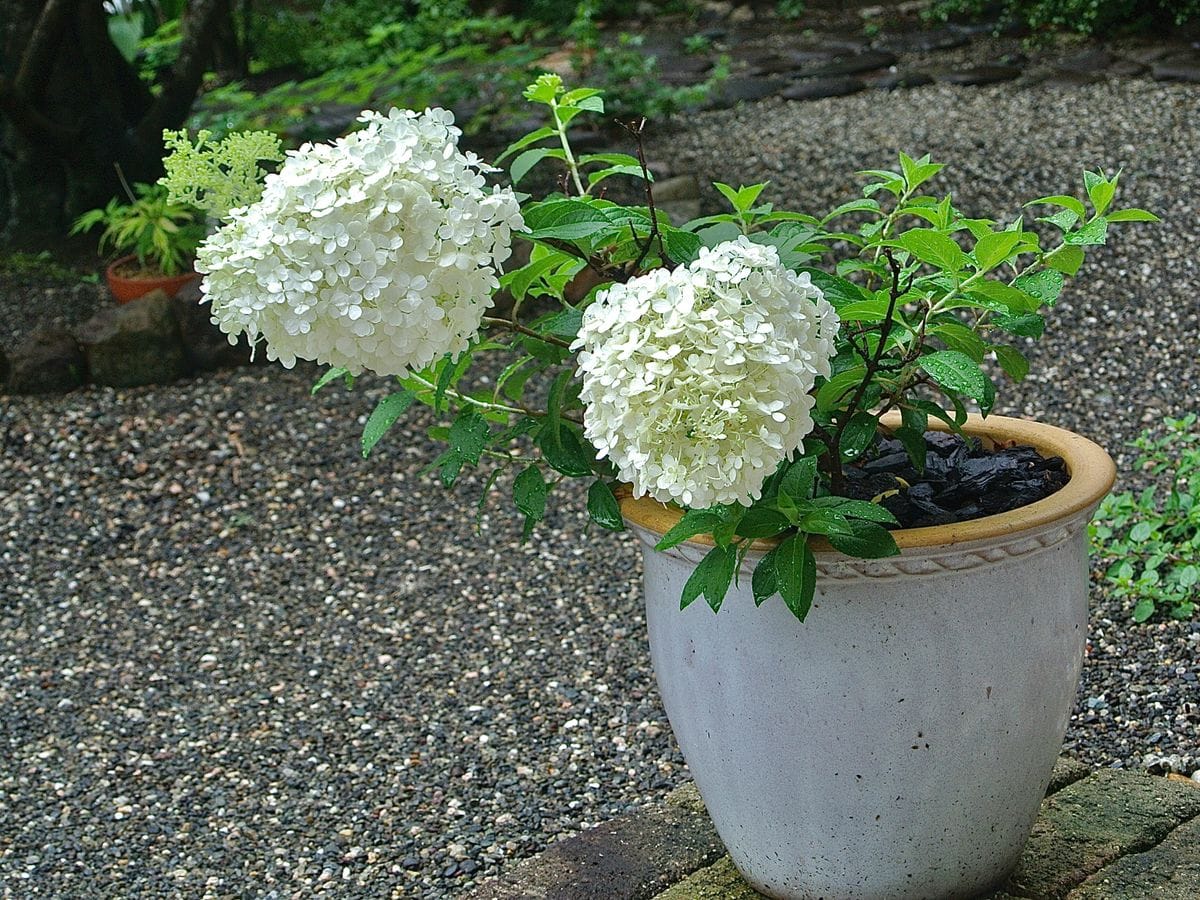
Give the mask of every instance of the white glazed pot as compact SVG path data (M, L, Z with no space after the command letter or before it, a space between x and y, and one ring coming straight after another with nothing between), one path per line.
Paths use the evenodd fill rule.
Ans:
M1088 584L1086 522L1115 477L1111 458L1096 444L1061 429L995 416L973 419L965 430L991 440L1016 441L1064 458L1072 479L1059 493L1019 510L960 524L894 532L903 554L886 560L858 560L815 547L819 573L815 603L805 623L798 623L777 597L755 608L749 577L760 554L753 551L717 615L701 600L680 612L680 590L709 547L688 542L664 553L652 548L680 513L648 499L623 499L622 513L643 541L647 614L653 664L671 725L721 839L750 885L775 898L969 898L999 885L1013 868L1031 830L1061 745L1077 688L1086 633Z

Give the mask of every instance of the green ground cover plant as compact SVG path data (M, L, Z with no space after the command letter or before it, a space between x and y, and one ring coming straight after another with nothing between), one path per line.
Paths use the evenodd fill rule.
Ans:
M1177 419L1164 419L1165 431L1158 435L1145 431L1132 444L1142 452L1134 464L1155 478L1170 477L1170 488L1164 493L1153 485L1136 494L1128 491L1109 495L1102 503L1089 529L1094 553L1107 564L1105 579L1114 596L1130 602L1134 621L1145 621L1159 611L1178 619L1194 616L1200 594L1200 427L1196 413Z

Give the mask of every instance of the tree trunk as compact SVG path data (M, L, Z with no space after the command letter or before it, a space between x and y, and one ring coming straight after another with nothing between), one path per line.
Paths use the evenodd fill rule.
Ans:
M195 98L209 59L218 21L229 16L229 0L192 0L185 14L180 57L155 97L108 38L106 14L99 0L0 0L0 241L24 243L38 236L61 236L79 212L102 204L120 191L118 168L129 182L152 181L161 174L162 130L181 126Z

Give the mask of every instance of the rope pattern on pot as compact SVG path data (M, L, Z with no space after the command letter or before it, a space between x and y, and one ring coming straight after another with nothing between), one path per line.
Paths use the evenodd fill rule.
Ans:
M817 554L817 566L820 576L841 581L882 578L964 571L995 563L1007 559L1020 557L1056 546L1074 536L1085 523L1079 520L1037 534L1024 536L1009 542L975 550L923 553L918 550L911 556L904 555L881 559L858 559L839 555Z

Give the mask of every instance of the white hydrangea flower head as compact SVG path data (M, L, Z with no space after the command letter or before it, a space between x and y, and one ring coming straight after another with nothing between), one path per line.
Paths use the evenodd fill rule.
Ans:
M241 333L266 343L268 357L291 367L300 358L390 376L421 368L445 354L461 354L476 333L498 283L499 266L509 257L512 232L525 228L512 189L486 188L482 172L491 170L472 154L461 154L451 112L430 108L423 113L394 109L387 114L362 112L363 129L328 144L307 144L289 154L278 173L268 176L260 201L231 211L229 221L200 247L197 264L216 324L235 342Z
M763 483L813 428L811 391L817 376L829 377L839 319L807 274L796 274L782 265L776 249L741 238L702 251L693 264L670 271L660 269L602 291L586 309L576 344L585 408L585 433L602 457L609 457L636 494L699 509L726 503L749 505L761 496Z

